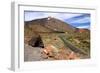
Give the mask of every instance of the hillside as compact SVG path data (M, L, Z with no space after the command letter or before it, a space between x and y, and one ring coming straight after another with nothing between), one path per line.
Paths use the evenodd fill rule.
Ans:
M65 58L65 54L71 55L70 54L72 51L72 53L74 52L75 57L83 59L84 58L89 58L90 56L90 30L86 29L82 29L76 28L67 23L55 18L51 17L46 17L48 18L37 19L30 21L25 21L24 28L24 40L25 44L27 44L33 47L33 48L38 47L46 49L44 48L49 47L50 50L50 46L53 46L53 52L57 52L55 53L57 54L53 55L53 59L57 56L62 49L63 49L63 52L65 48L67 50L66 53L64 54L60 54L63 55L63 58L60 59L64 59L68 59L68 57ZM59 57L55 59L59 59L61 58Z

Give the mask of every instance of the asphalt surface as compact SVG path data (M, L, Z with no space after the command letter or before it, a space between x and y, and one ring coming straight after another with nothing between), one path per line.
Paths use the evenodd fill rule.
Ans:
M41 54L42 48L38 47L32 47L26 44L24 46L24 61L39 61L44 59L41 57Z

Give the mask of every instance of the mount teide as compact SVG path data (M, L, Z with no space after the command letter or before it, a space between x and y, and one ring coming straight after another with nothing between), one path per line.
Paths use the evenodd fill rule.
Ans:
M83 36L88 35L89 37L90 33L90 30L81 28L81 29L74 27L67 23L58 19L51 17L46 17L48 18L34 19L36 20L27 21L23 22L25 23L24 26L24 33L25 37L28 36L30 37L38 35L38 33L67 33L69 35L73 35L71 36L78 35L82 35L80 34L85 35L80 37L85 37Z
M24 43L32 46L33 47L44 47L48 45L49 44L53 45L53 46L58 48L58 49L63 47L64 48L70 49L69 50L74 52L78 55L79 53L79 57L82 58L89 58L90 56L90 30L86 29L81 29L74 27L67 23L55 18L51 17L47 17L47 18L36 19L31 21L25 21L24 24L25 22L24 27Z
M32 32L66 32L70 33L75 31L76 29L76 28L70 25L69 24L62 21L58 19L52 17L48 17L46 18L38 19L30 21L26 21L25 24L25 28L29 28L30 29L34 31Z

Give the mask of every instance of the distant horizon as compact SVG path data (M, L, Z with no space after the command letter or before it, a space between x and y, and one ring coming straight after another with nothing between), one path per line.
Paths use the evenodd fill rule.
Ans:
M24 14L24 21L29 21L37 19L47 18L48 17L52 17L63 21L71 25L72 26L76 27L77 28L81 28L90 29L90 14L84 13L60 13L46 12L40 12L30 11L32 12L28 11L25 11Z

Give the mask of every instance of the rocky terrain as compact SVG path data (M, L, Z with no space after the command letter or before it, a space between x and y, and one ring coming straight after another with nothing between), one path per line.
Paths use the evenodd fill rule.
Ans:
M48 17L48 18L37 19L30 21L25 22L24 27L24 44L25 42L24 49L24 61L33 61L50 60L66 60L81 59L85 59L90 58L90 30L86 29L82 29L76 28L67 23L64 22L58 19L52 17Z

